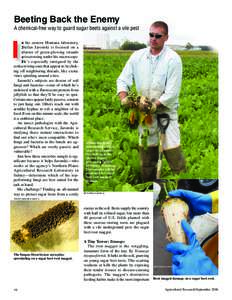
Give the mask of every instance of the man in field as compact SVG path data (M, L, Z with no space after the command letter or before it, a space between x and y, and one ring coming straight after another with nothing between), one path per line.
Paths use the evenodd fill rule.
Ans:
M147 97L151 106L150 110L152 113L152 124L149 125L149 134L147 138L148 149L145 150L142 143L145 128L140 123L139 128L139 142L141 166L143 181L153 181L156 177L156 173L158 157L159 131L157 120L157 114L166 113L170 116L170 122L165 135L165 139L163 147L165 156L172 171L177 174L185 170L185 160L181 150L180 141L180 133L178 123L178 98L181 86L182 74L182 63L178 54L164 44L168 39L168 27L166 23L159 21L154 23L150 26L149 37L149 47L134 52L129 59L124 68L117 81L117 92L122 105L126 107L131 105L130 101L127 96L134 81L139 95ZM139 104L139 110L144 111L148 103Z

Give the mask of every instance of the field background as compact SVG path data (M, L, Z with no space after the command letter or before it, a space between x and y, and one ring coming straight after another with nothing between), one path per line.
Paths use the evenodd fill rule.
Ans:
M142 184L140 172L138 149L138 134L136 129L132 130L128 125L128 113L120 105L116 92L116 81L132 51L121 51L101 50L99 51L85 51L84 56L84 157L85 161L84 168L84 191L130 191L145 190L149 183ZM172 174L164 158L161 178L169 179L173 178L202 179L218 178L218 56L216 52L198 51L179 51L183 64L183 78L180 96L179 121L181 133L181 143L187 163L187 172L177 176ZM104 155L102 159L96 160L97 153L92 148L92 162L96 165L95 174L91 174L92 170L86 162L86 145L92 142L98 142L98 146L102 142L102 152L109 151L108 156ZM103 178L100 174L106 174L110 164L114 171ZM104 142L111 142L111 152L108 145L104 150ZM95 175L97 169L99 173L99 178ZM87 158L91 160L89 152Z

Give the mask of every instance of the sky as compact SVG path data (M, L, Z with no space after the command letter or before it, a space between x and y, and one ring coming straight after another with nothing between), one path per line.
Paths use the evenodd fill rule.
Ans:
M221 45L222 37L225 30L224 23L226 27L226 18L227 10L225 5L226 1L202 0L186 1L188 0L170 0L154 1L144 0L140 2L119 0L117 7L112 8L111 5L102 6L98 6L98 9L92 11L94 14L98 13L101 15L120 16L120 25L139 26L139 31L129 32L109 32L110 38L111 40L118 39L118 40L128 38L128 39L146 43L148 40L148 35L150 24L158 20L165 21L169 26L169 44L178 44L185 45L189 42L194 45L208 45L218 49ZM86 35L86 40L94 40L94 35Z
M166 1L162 1L162 5L163 9L159 9L160 13L157 13L155 9L147 10L144 7L140 8L132 14L128 15L122 14L118 15L117 12L110 14L104 14L111 16L120 16L119 26L139 26L139 30L133 31L128 30L126 31L109 31L108 34L111 40L123 40L128 39L133 41L137 41L145 43L148 41L148 35L150 24L158 20L165 21L169 27L169 37L168 44L176 44L185 45L189 42L194 45L209 45L215 47L217 47L218 42L215 37L215 33L217 29L214 25L214 18L212 14L206 14L206 8L197 9L199 1L194 1L197 3L192 9L182 5L182 12L177 7L179 6L172 5L165 7ZM86 42L90 44L95 42L100 38L96 38L102 33L93 34L91 31L84 35Z
M152 1L144 0L140 2L119 0L116 7L106 5L105 6L101 0L97 9L93 9L91 13L110 16L120 16L120 25L139 26L139 31L131 32L110 32L110 40L127 38L130 40L137 40L140 42L147 42L150 24L158 20L164 20L169 26L169 44L180 44L184 45L188 42L194 45L209 45L216 48L220 47L217 35L218 32L221 36L222 27L216 25L219 19L221 24L224 20L220 12L221 7L225 7L223 4L224 0L219 1L210 0L193 0L195 1L172 0ZM94 40L94 34L89 34L92 36L86 35L86 39ZM91 12L87 9L86 14Z

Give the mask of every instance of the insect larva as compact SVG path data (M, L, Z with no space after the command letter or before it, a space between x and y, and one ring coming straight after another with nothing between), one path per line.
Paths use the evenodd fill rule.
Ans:
M22 244L31 239L36 238L49 231L56 228L56 227L70 219L77 210L77 209L73 201L65 201L50 208L46 211L33 218L27 222L23 225L22 225L21 229L14 231L11 238L14 242L18 244Z

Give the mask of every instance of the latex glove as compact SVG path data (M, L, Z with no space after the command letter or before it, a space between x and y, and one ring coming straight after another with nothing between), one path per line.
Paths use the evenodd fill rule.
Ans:
M199 215L212 212L212 198L210 194L204 194L196 192L188 191L190 190L176 189L178 190L171 191L167 194L172 197L179 197L183 199L189 206L190 212L190 216L191 218L196 215Z
M173 275L218 275L218 270L209 257L205 254L196 238L196 234L193 231L191 227L186 220L182 220L181 224L184 231L185 232L189 242L189 246L182 243L170 243L166 246L166 250L173 254L172 261L172 271Z

